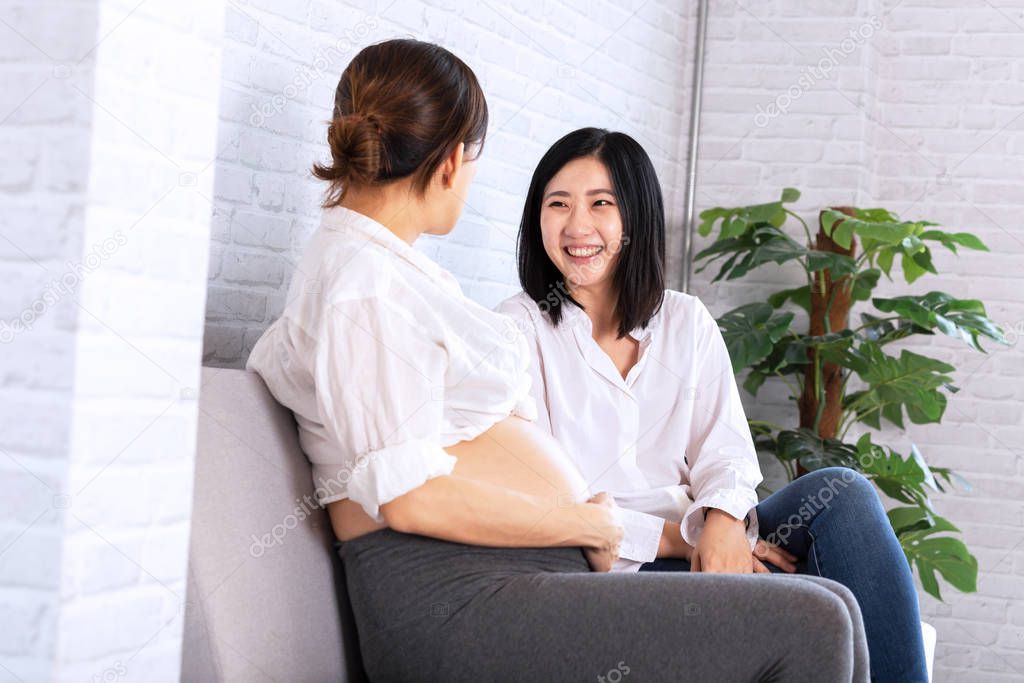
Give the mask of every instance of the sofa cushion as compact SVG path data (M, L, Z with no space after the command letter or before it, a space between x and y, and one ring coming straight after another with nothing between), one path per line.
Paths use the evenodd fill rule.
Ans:
M363 681L354 626L345 594L341 565L330 547L333 537L325 510L315 507L309 464L299 447L295 423L290 411L277 404L258 375L243 370L203 368L199 399L198 437L182 674L182 681L311 681Z

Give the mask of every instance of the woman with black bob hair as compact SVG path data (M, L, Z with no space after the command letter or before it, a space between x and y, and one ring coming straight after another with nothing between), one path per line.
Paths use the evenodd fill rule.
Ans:
M445 48L414 40L391 40L362 49L341 75L326 136L330 158L313 169L328 184L320 226L311 236L292 279L283 313L258 341L246 365L261 375L275 398L294 412L318 500L328 510L344 569L365 668L372 681L593 681L615 671L643 681L867 679L860 617L850 611L852 596L834 583L650 573L644 580L610 573L624 532L618 509L606 494L593 495L558 443L533 422L538 413L530 391L530 352L523 334L508 335L508 319L465 297L453 276L412 246L421 234L445 235L455 227L484 146L489 110L473 70ZM746 644L742 658L707 634ZM790 604L812 605L810 615L791 611ZM742 617L744 608L762 615L757 624Z
M876 492L864 477L850 468L831 467L809 473L759 502L756 491L762 477L726 348L715 319L697 297L664 288L665 222L662 196L655 169L644 149L627 134L585 127L558 140L539 161L528 191L518 238L518 270L523 291L498 306L528 338L533 355L531 392L538 404L537 424L555 436L589 486L608 493L623 510L624 536L614 571L639 572L638 581L656 572L677 572L773 575L769 580L830 579L852 591L851 618L858 623L862 611L873 681L927 681L927 675L918 604L910 570ZM750 644L741 640L721 645L743 649ZM810 612L814 607L794 603L787 608ZM756 622L763 615L740 608Z
M566 281L580 274L571 272L565 277L546 252L540 228L545 199L542 195L549 182L566 164L577 159L595 157L607 170L610 184L616 191L622 223L631 227L615 244L610 245L608 255L622 253L612 274L611 290L617 294L618 330L621 337L637 326L645 326L661 306L664 292L665 218L661 189L653 165L644 150L630 136L594 128L584 128L565 136L545 154L535 171L527 196L520 226L518 249L518 271L522 289L535 301L547 301L552 322L557 325L562 319L562 307L554 303L572 299Z

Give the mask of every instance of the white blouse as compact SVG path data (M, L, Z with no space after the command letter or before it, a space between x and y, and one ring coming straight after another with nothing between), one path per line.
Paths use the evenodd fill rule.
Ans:
M661 308L646 328L633 330L630 335L639 342L639 360L624 380L611 359L593 339L591 321L584 311L571 303L564 304L562 322L556 327L527 294L521 293L500 304L496 310L511 316L532 342L533 393L539 407L538 425L550 431L573 460L593 491L609 491L621 507L637 512L626 520L624 542L616 570L637 570L641 563L655 560L664 520L681 523L682 538L694 546L703 527L703 508L719 508L740 519L751 513L746 534L752 550L758 537L756 486L763 480L724 341L714 318L698 298L668 289Z
M302 449L311 461L317 499L321 505L347 498L359 503L370 517L381 522L380 506L438 476L452 473L456 459L442 449L474 438L511 414L535 420L537 407L529 392L529 353L525 338L502 316L466 298L454 277L373 219L341 207L324 210L320 227L313 235L294 274L283 313L258 340L245 366L260 375L277 401L294 411Z

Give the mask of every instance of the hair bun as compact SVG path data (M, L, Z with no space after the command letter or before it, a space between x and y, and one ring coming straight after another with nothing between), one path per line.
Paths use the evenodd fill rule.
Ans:
M321 206L327 208L340 205L347 190L361 186L380 187L409 178L409 187L422 197L429 188L438 168L460 143L475 144L474 158L479 155L486 135L488 118L486 101L476 77L466 64L442 47L412 39L394 39L366 46L346 66L338 81L327 138L331 152L330 164L313 166L313 175L329 182Z
M381 131L378 119L372 114L355 113L335 117L330 123L327 137L333 162L328 166L316 165L313 174L324 180L360 184L371 184L378 178L381 165Z

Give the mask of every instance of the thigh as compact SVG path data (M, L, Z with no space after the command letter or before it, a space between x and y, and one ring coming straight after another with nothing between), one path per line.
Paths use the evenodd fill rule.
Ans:
M831 590L808 581L784 581L768 575L689 574L652 572L639 574L550 573L512 577L480 595L447 619L443 644L435 651L438 679L449 681L577 681L612 680L614 669L637 680L670 681L850 680L853 672L852 642L853 630L848 608Z

